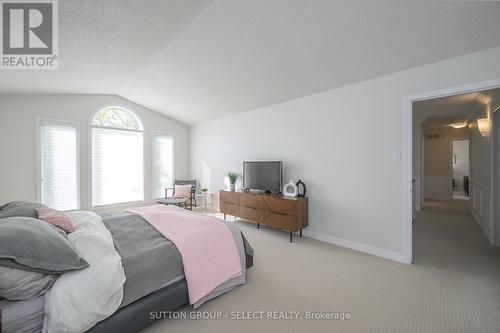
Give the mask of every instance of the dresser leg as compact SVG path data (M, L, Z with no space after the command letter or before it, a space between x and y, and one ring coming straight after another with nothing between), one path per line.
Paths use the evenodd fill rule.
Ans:
M290 242L293 242L293 234L294 233L290 232Z
M226 221L226 213L224 213L224 221Z
M302 229L300 229L300 233L299 234L301 238L302 236Z
M257 223L257 228L260 228L260 223Z

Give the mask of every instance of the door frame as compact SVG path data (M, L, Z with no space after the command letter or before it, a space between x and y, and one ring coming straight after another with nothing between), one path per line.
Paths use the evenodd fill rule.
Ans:
M403 214L403 262L410 264L412 261L412 226L413 218L412 195L412 171L413 167L412 162L412 117L413 113L412 106L414 102L468 93L498 88L500 87L500 78L495 79L446 88L404 96L402 101L403 105L403 167L402 178ZM491 159L492 166L491 170L493 178L491 180L493 185L497 183L495 177L496 175L494 162L496 159L493 155ZM496 223L492 224L492 235L496 235L497 231ZM497 209L495 209L492 216L493 221L497 221L496 215ZM490 135L490 139L492 144L491 146L495 145L495 140L491 140L495 135ZM497 197L494 189L490 198ZM496 147L491 147L491 151L495 152ZM491 202L490 207L494 207Z
M491 167L490 173L492 189L490 207L490 215L493 219L491 234L491 243L496 246L500 246L500 193L500 152L499 154L500 146L500 106L495 109L491 110L490 137L490 153L491 159L490 163Z

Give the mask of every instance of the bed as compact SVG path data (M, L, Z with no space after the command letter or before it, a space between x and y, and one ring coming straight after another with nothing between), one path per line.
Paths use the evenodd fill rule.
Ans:
M120 257L126 279L123 285L123 297L118 309L110 316L96 324L86 331L91 333L106 332L136 332L156 321L157 317L150 314L157 311L172 311L190 303L187 280L184 272L181 254L176 245L140 216L130 212L119 212L111 214L101 214L100 218L106 228L112 236L113 245ZM44 318L45 295L25 301L14 301L0 300L0 307L3 313L3 332L41 332ZM253 266L253 249L239 229L234 225L226 224L234 237L243 270L243 282L245 270ZM210 296L206 297L195 303L195 307L200 306L206 301L227 292L241 284L241 277L237 283L229 281L215 289ZM180 213L181 208L176 214L196 214L191 212Z

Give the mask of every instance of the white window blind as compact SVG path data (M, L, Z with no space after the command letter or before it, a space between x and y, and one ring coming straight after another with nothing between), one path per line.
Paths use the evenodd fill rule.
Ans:
M154 133L153 138L153 192L154 198L160 198L165 196L165 188L173 186L174 156L174 149L172 136L165 134Z
M76 126L61 123L40 121L39 125L40 131L40 180L39 178L40 185L39 198L42 203L52 208L60 210L79 209L79 185L78 172L77 139L77 130Z
M128 130L94 127L92 129L92 205L97 206L137 201L144 200L143 189L143 132Z

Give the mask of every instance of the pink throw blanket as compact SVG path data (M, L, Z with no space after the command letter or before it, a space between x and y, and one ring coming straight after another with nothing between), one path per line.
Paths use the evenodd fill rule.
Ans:
M157 205L127 209L127 211L139 215L163 235L174 243L181 254L185 276L187 283L190 302L192 305L211 292L220 285L242 274L242 267L236 245L231 231L229 227L212 217L191 213L173 206Z

